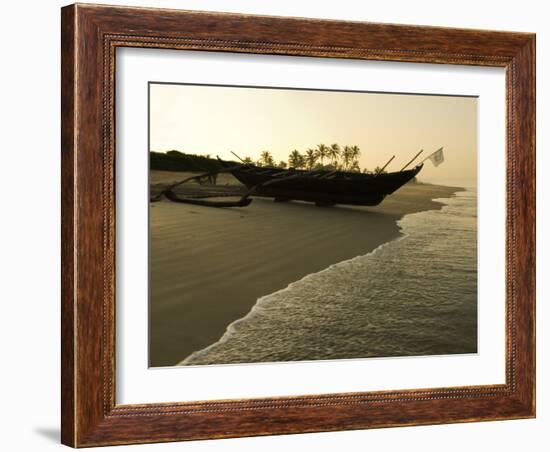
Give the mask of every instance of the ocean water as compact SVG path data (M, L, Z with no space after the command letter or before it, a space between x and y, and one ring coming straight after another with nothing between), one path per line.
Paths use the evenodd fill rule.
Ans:
M382 245L369 254L335 264L320 272L311 274L281 290L260 298L247 316L232 323L218 342L191 355L181 363L191 365L340 359L471 353L477 353L477 214L475 189L467 189L451 198L438 199L446 205L442 209L407 215L398 222L403 234L400 238Z

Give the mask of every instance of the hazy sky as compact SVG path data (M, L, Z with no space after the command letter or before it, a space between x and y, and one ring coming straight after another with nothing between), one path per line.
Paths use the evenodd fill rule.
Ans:
M263 150L270 150L276 161L288 159L288 155L294 148L302 152L319 144L358 145L361 151L360 166L370 169L383 165L393 154L397 155L387 171L398 171L419 149L424 149L423 158L443 145L445 162L435 169L428 161L419 176L421 180L452 184L461 181L472 181L476 179L477 157L477 98L462 97L317 91L164 84L150 84L150 150L156 151L179 150L186 153L218 155L222 158L236 160L230 151L257 159Z

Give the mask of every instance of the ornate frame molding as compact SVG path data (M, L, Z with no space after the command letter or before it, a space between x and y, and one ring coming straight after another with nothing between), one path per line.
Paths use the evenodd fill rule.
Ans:
M85 5L77 4L62 8L62 422L62 442L73 447L259 435L534 417L535 408L535 36L530 34L286 18ZM506 67L507 140L506 291L506 384L499 385L291 397L120 406L115 404L115 173L115 109L114 102L116 51L117 47L140 47L291 55Z

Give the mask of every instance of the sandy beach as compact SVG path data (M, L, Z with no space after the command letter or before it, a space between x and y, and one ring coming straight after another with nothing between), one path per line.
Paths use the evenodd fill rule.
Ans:
M150 215L150 331L151 335L150 366L167 366L177 364L194 351L207 347L221 337L230 323L246 315L259 297L279 290L311 273L320 271L335 263L368 253L380 245L399 236L399 229L396 223L404 214L439 208L443 205L432 199L451 197L459 188L416 183L409 183L375 207L361 207L339 206L328 208L318 208L311 204L297 202L275 203L271 199L255 198L250 207L222 209L175 203L165 200L151 204ZM151 186L183 179L184 173L151 171ZM218 179L218 185L228 187L237 183L231 176L222 174Z

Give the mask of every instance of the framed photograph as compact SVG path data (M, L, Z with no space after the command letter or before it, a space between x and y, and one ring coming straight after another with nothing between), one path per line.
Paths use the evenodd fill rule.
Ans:
M62 8L62 443L79 447L524 418L535 417L535 38L534 34L77 4Z

